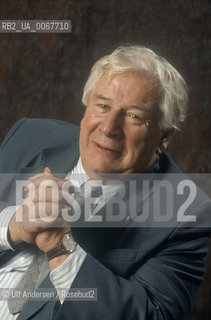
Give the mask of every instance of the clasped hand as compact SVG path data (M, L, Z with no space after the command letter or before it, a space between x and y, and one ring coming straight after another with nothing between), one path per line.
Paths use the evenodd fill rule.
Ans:
M62 213L64 209L70 216L72 211L71 202L71 193L73 192L74 188L68 181L58 178L51 172L49 168L45 168L44 172L29 178L29 183L25 190L25 198L23 203L16 211L11 220L9 227L9 236L12 243L26 242L29 243L36 243L39 248L43 251L46 252L50 250L60 243L64 234L70 231L70 224L64 221Z

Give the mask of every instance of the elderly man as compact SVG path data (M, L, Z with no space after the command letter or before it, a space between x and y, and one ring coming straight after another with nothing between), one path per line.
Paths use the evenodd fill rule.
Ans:
M193 187L194 199L186 206L185 221L193 222L191 226L182 225L178 212L184 202L180 192L174 193L174 210L170 225L152 224L154 215L158 209L152 200L157 188L152 189L144 196L144 187L131 194L130 183L131 175L138 185L143 178L148 176L150 185L160 173L162 180L174 173L175 181L182 181L176 177L181 176L187 180L173 161L165 151L173 132L178 129L185 117L187 98L186 84L180 74L165 60L149 49L139 46L118 47L113 53L98 60L93 67L84 89L83 102L86 108L80 129L74 125L60 121L39 119L21 120L14 125L3 142L0 160L2 176L1 183L0 222L2 226L0 235L1 257L0 274L1 288L32 289L41 289L57 292L61 289L66 292L64 296L59 295L58 299L41 299L37 301L19 296L10 297L1 301L1 319L58 319L101 319L116 319L120 320L155 319L178 320L185 319L203 276L209 233L211 228L204 227L209 204L208 197L200 190ZM106 173L111 181L120 179L120 185L126 185L124 195L120 198L127 204L121 207L117 205L119 215L125 207L127 213L116 228L113 222L109 226L98 217L105 218L115 206L113 200L122 191L118 185L108 185ZM76 191L75 184L81 190L92 180L100 186L101 194L91 196L96 200L93 206L85 206L86 200L91 197L84 194L85 200ZM95 288L97 292L96 300L68 299L68 294L74 288ZM28 184L25 188L25 199L18 206L16 202L19 182L23 173L29 176ZM65 223L65 217L79 217L74 210L74 201L89 210L87 219L82 215L73 222ZM148 214L145 220L131 219L135 201L135 215L141 212L144 217L148 202ZM166 200L159 192L161 207L165 205ZM92 220L96 222L94 226L87 228ZM55 219L50 219L52 212L55 212Z

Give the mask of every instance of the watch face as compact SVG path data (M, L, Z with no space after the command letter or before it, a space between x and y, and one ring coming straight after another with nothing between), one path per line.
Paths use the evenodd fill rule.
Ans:
M65 245L66 250L70 250L68 251L73 252L75 249L77 244L76 243L72 237L68 234L64 235L62 240L64 247Z

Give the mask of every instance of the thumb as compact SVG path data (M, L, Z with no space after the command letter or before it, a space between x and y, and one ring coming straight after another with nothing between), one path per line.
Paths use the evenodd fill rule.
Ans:
M47 175L52 175L52 172L50 168L49 167L45 167L43 171L44 174Z

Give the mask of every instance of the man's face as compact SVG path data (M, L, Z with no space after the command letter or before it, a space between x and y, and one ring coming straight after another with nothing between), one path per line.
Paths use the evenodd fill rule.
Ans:
M119 173L144 172L155 160L157 147L162 140L162 133L158 126L161 115L158 106L158 92L156 87L148 77L134 72L128 72L120 74L115 74L109 77L107 70L102 76L91 94L86 109L85 114L81 122L80 143L80 152L83 166L88 175L97 177L102 173ZM154 121L152 126L148 126L140 121L141 118Z

